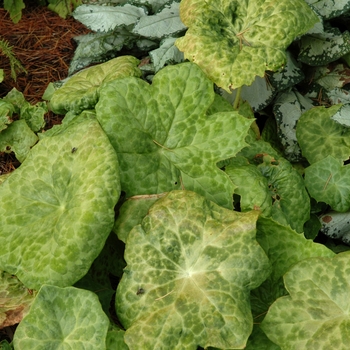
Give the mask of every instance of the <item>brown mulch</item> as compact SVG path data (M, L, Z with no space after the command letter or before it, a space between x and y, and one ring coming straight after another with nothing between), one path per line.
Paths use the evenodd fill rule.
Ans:
M87 28L72 18L64 19L60 17L55 13L42 6L27 5L23 12L22 18L17 24L13 24L8 14L4 9L0 8L0 37L8 41L13 48L13 51L28 73L20 73L17 77L17 82L13 81L10 74L10 66L7 58L0 54L0 67L5 69L6 78L0 85L0 97L2 97L14 87L23 93L29 102L34 103L40 100L48 84L55 81L64 79L67 75L69 65L74 53L75 47L73 37L90 32Z
M8 13L2 8L0 8L0 38L7 40L12 47L16 57L27 71L27 73L19 73L15 82L11 77L11 71L8 58L4 56L0 49L0 68L4 69L5 75L5 79L0 85L0 98L4 97L14 87L25 95L26 100L33 104L42 100L42 96L46 88L50 82L61 80L67 77L69 65L74 53L76 46L73 39L76 36L89 33L90 32L85 26L78 22L72 17L65 19L61 18L55 13L47 9L47 7L37 5L37 1L25 1L26 7L23 11L21 20L16 24L13 23ZM14 156L0 152L0 174L4 174L13 170L19 165ZM49 112L45 117L46 123L45 129L51 128L52 126L61 122L62 117Z

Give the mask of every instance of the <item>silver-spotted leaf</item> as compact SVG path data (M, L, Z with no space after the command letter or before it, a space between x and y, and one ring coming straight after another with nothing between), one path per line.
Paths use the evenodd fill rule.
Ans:
M180 16L183 22L189 29L184 36L176 41L178 48L185 53L185 58L198 64L213 81L228 92L243 85L250 85L257 75L263 77L266 70L274 71L282 67L286 62L285 50L292 41L312 27L319 19L304 0L281 0L277 2L273 0L228 1L224 0L183 0L180 7Z
M349 184L350 169L350 165L343 165L342 161L329 155L325 158L313 164L305 169L305 184L311 196L319 202L324 202L330 205L334 211L345 212L350 209L350 182Z
M321 232L330 237L336 239L340 239L348 245L350 242L350 233L349 229L350 219L350 212L343 212L329 211L319 217L319 221L321 228Z
M273 110L277 125L277 134L283 147L285 157L289 160L294 162L302 160L302 153L297 140L296 131L296 126L299 119L302 114L313 107L312 100L303 96L296 90L282 92L276 99L273 106Z
M243 100L248 102L254 111L259 111L265 108L273 99L276 93L275 89L269 84L267 79L264 77L257 76L254 80L250 86L243 85L240 90L240 95ZM238 89L234 89L233 91L229 93L223 89L220 92L223 97L233 104L237 95Z
M350 342L350 328L349 305L350 275L349 265L350 259L350 252L344 252L331 258L323 257L306 259L298 263L288 271L284 277L285 286L290 295L277 299L268 312L261 326L269 338L283 349L297 350L301 349L316 350L326 350L331 349L348 350Z
M49 349L66 350L106 350L106 336L109 325L109 321L107 315L103 311L96 295L92 292L72 287L61 288L56 286L44 285L40 290L33 303L29 312L19 325L16 330L13 342L16 350L45 350Z
M99 88L102 84L112 80L129 76L140 76L142 71L137 67L139 60L132 56L121 56L106 62L86 69L77 73L68 79L62 87L55 91L51 99L50 104L52 111L58 114L64 114L69 111L73 111L78 114L84 110L93 108L97 102L98 98L98 92Z
M97 117L115 149L120 162L121 185L128 197L135 195L160 193L182 188L195 191L223 206L232 208L233 184L227 175L215 165L218 161L232 157L247 144L244 140L253 121L243 117L235 111L216 113L208 116L206 112L213 103L215 95L212 82L207 78L198 66L192 63L184 63L166 67L156 74L151 85L140 79L128 78L118 80L105 84L100 91L100 99L96 106Z
M342 63L336 64L330 64L326 66L316 67L311 70L311 74L312 80L316 82L327 90L331 90L335 88L341 88L346 84L350 83L350 69L346 65Z
M322 106L313 108L303 113L298 122L296 130L296 136L304 157L312 164L330 155L340 160L345 160L349 159L350 153L350 128L340 124L331 118L334 115L338 112L342 105L335 105L329 108L326 108Z
M160 39L171 35L175 35L182 31L186 30L186 26L181 22L179 15L179 2L172 2L169 6L165 6L162 10L158 12L154 15L142 17L135 26L132 31L132 33L146 37L152 39Z
M105 32L113 30L117 27L124 26L134 25L141 17L146 15L145 11L143 8L127 4L120 6L112 6L92 4L84 4L75 9L72 15L75 19L83 24L90 29L96 32Z
M220 207L194 192L186 191L173 191L155 203L144 220L129 233L126 243L125 258L128 264L117 290L116 305L118 316L126 329L125 340L131 350L136 349L197 349L197 345L206 348L210 346L226 349L231 348L243 348L252 329L252 320L249 301L249 291L259 285L269 274L269 262L255 239L255 228L258 212L239 213Z
M12 173L0 187L0 239L1 243L0 258L0 268L15 275L29 288L38 289L44 283L62 286L71 285L85 275L90 266L101 250L114 224L114 207L119 198L120 188L117 157L106 136L96 120L92 118L67 128L61 134L43 139L33 148L21 166Z
M337 17L341 15L350 9L350 1L348 0L305 0L308 4L313 6L320 15L326 19Z
M339 29L332 28L319 34L306 35L301 38L301 45L298 59L302 62L312 66L320 66L325 65L338 59L350 51L350 33L346 31L342 33Z
M184 56L182 52L180 52L178 48L174 45L176 38L169 37L171 38L166 38L162 40L158 48L149 52L149 54L154 65L155 72L157 72L166 65L169 64L179 63L184 61Z
M77 47L74 52L74 55L69 66L68 74L71 75L93 63L100 63L105 61L107 56L108 57L120 50L131 41L134 40L134 35L130 34L130 32L124 28L122 28L116 32L112 31L107 33L103 32L91 33L74 37Z

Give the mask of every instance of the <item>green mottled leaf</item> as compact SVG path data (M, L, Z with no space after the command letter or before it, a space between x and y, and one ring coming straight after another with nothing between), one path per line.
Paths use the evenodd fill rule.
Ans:
M247 347L246 345L245 350L281 350L281 348L270 340L268 338L265 334L260 328L259 325L254 325L253 331L249 339L248 340Z
M39 131L44 127L45 123L44 115L49 111L45 102L39 102L34 105L29 104L28 102L22 106L20 112L20 118L25 120L28 125L33 132L37 132Z
M265 189L272 200L272 204L269 215L277 221L285 225L289 225L298 232L302 232L304 223L309 219L310 205L310 200L305 188L303 180L297 170L293 168L291 164L278 154L268 143L261 141L257 141L246 148L239 154L247 158L251 164L255 164L262 175L267 181L267 188ZM299 211L294 209L299 207Z
M177 40L176 44L180 50L184 52L187 59L198 64L210 78L219 86L229 92L243 85L250 85L257 76L263 77L266 70L276 71L286 63L286 57L285 50L294 39L304 33L318 22L318 18L304 0L298 0L291 2L287 0L276 1L266 0L239 1L211 0L203 2L202 0L183 0L180 7L180 16L183 22L189 29L184 37Z
M277 127L277 134L283 147L285 157L289 160L294 162L302 160L301 150L298 143L295 129L300 116L306 111L313 107L312 100L304 97L296 90L292 90L290 91L282 92L276 99L273 106L273 111L276 119Z
M231 160L230 165L225 167L225 171L237 188L235 190L235 194L237 194L241 197L240 204L241 211L258 210L264 215L267 216L271 215L272 199L268 189L268 181L262 174L258 168L254 165L249 163L244 157L236 157Z
M14 276L3 271L0 271L0 329L19 323L22 319L28 312L31 305L36 296L36 292L28 289Z
M119 197L120 189L117 157L107 138L96 120L92 118L70 127L60 134L42 139L31 151L25 160L0 187L0 239L1 243L0 258L0 268L17 276L27 287L37 289L45 283L63 286L71 285L85 275L90 266L101 250L113 226L114 220L114 207Z
M11 174L12 173L7 173L3 175L0 175L0 186Z
M187 28L181 21L179 15L179 2L172 2L170 5L166 6L160 11L154 15L141 17L138 22L132 30L132 33L146 37L152 39L160 39L170 35L174 35L183 31Z
M342 161L329 155L325 158L313 164L305 169L305 184L311 196L319 202L324 202L330 205L335 211L344 212L350 209L350 185L348 180L350 175L350 166L344 166Z
M146 15L145 10L140 7L138 7L128 4L121 6L111 6L91 4L83 4L76 9L72 14L74 18L90 29L96 32L106 32L114 29L122 25L126 26L135 24L141 17Z
M10 103L3 100L0 100L0 132L8 127L9 123L10 125L12 121L11 117L13 113L14 109L13 105Z
M0 83L4 80L5 74L3 69L0 69Z
M323 257L306 259L300 262L287 272L283 279L290 295L277 299L268 312L261 326L263 330L271 340L285 349L297 350L302 349L319 350L334 349L347 350L350 343L349 293L350 287L349 263L350 259L350 252L345 252L330 258Z
M154 65L155 73L168 64L180 63L180 62L184 61L184 57L182 52L180 52L178 48L174 45L176 38L170 38L172 37L162 40L158 48L150 52L149 54Z
M268 184L273 203L271 213L271 217L283 223L283 219L294 229L298 232L303 232L303 224L309 219L310 203L309 197L306 191L303 179L298 172L294 169L290 163L282 158L276 160L270 156L263 156L263 163L257 166L261 172L268 180Z
M16 350L26 350L30 349L37 350L57 349L62 350L78 349L91 350L106 350L105 342L109 323L107 316L103 311L96 295L92 292L72 287L62 288L48 285L44 285L40 290L31 307L30 311L17 328L15 334L13 342Z
M9 153L14 152L17 158L20 162L24 161L30 151L31 147L33 147L38 140L38 138L28 126L25 120L17 120L12 123L4 130L0 134L0 152L4 152Z
M20 112L21 107L28 103L25 98L22 92L19 91L15 88L13 88L3 99L3 101L10 103L13 105L13 112L19 114Z
M13 348L12 341L10 344L7 340L3 340L1 341L0 342L0 349L3 350L13 350Z
M157 348L186 349L197 349L197 345L206 348L210 346L222 348L243 348L253 328L249 302L249 290L258 286L269 275L269 263L261 248L255 241L255 224L258 213L254 211L246 213L240 213L222 208L195 193L187 191L173 191L153 205L144 220L129 233L126 244L125 258L128 264L117 290L116 307L119 318L127 330L124 338L130 349L153 349Z
M120 56L107 62L91 67L77 73L66 81L62 87L55 91L51 99L50 104L52 111L58 114L64 114L68 111L73 111L77 114L84 110L93 108L97 102L98 98L99 88L105 83L112 80L129 76L140 76L142 71L137 67L139 60L132 56Z
M320 14L326 19L337 17L345 13L350 9L350 1L348 0L305 0L308 4L313 6L317 11Z
M303 234L299 234L292 229L281 224L270 218L259 217L257 225L257 240L262 247L269 258L273 268L272 272L269 278L272 282L277 282L293 265L302 260L311 257L320 256L331 257L335 254L329 249L321 244L315 243L311 240L306 239Z
M112 324L111 323L109 329L107 333L106 344L106 350L129 350L129 347L125 344L124 339L124 337L125 331L119 328Z
M257 225L257 240L264 250L267 255L272 266L272 272L268 279L264 282L256 289L251 292L251 305L255 323L260 323L271 305L275 300L287 294L283 284L282 277L290 268L298 262L310 257L320 257L318 256L331 257L335 254L323 245L315 243L311 240L306 239L303 234L299 234L290 228L277 222L270 218L259 217Z
M298 59L302 62L312 66L320 66L325 65L338 59L350 51L350 33L347 31L341 33L339 29L332 28L325 32L318 34L306 35L301 38L301 45Z
M244 140L247 134L252 121L241 116L235 111L217 113L209 116L205 113L214 101L213 85L196 64L183 63L173 66L166 67L156 74L151 86L141 79L131 78L116 80L105 85L100 91L100 98L96 108L98 119L118 154L120 165L122 189L130 196L144 194L154 194L182 188L195 191L222 206L232 208L233 185L228 176L215 165L218 161L232 157L246 144Z
M121 241L126 242L127 237L132 228L137 225L141 223L142 219L146 216L150 207L159 199L163 197L165 193L153 195L145 195L135 196L130 198L124 202L120 209L119 214L115 223L113 230Z
M340 160L347 160L350 155L350 128L344 126L335 121L331 117L338 112L342 105L336 105L329 108L326 108L322 106L313 108L303 114L299 119L296 130L296 136L304 157L312 164L330 155Z

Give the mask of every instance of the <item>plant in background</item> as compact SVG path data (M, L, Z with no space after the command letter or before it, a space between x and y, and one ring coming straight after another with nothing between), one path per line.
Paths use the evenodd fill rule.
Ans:
M73 10L77 7L82 4L82 0L37 0L38 5L42 5L43 6L47 5L49 9L55 12L60 16L64 18L71 14ZM4 8L10 15L11 20L12 19L13 23L18 23L21 19L22 15L22 11L25 7L25 0L3 0Z
M8 58L10 65L11 72L11 76L15 81L17 77L17 73L22 72L27 73L25 69L21 63L16 57L12 47L10 46L9 42L5 40L0 38L0 54L5 57Z

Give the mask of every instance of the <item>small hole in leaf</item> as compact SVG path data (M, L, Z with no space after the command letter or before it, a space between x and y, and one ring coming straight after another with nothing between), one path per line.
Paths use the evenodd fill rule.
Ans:
M179 183L177 181L173 184L177 185Z
M11 146L6 146L6 150L9 151L11 150Z

